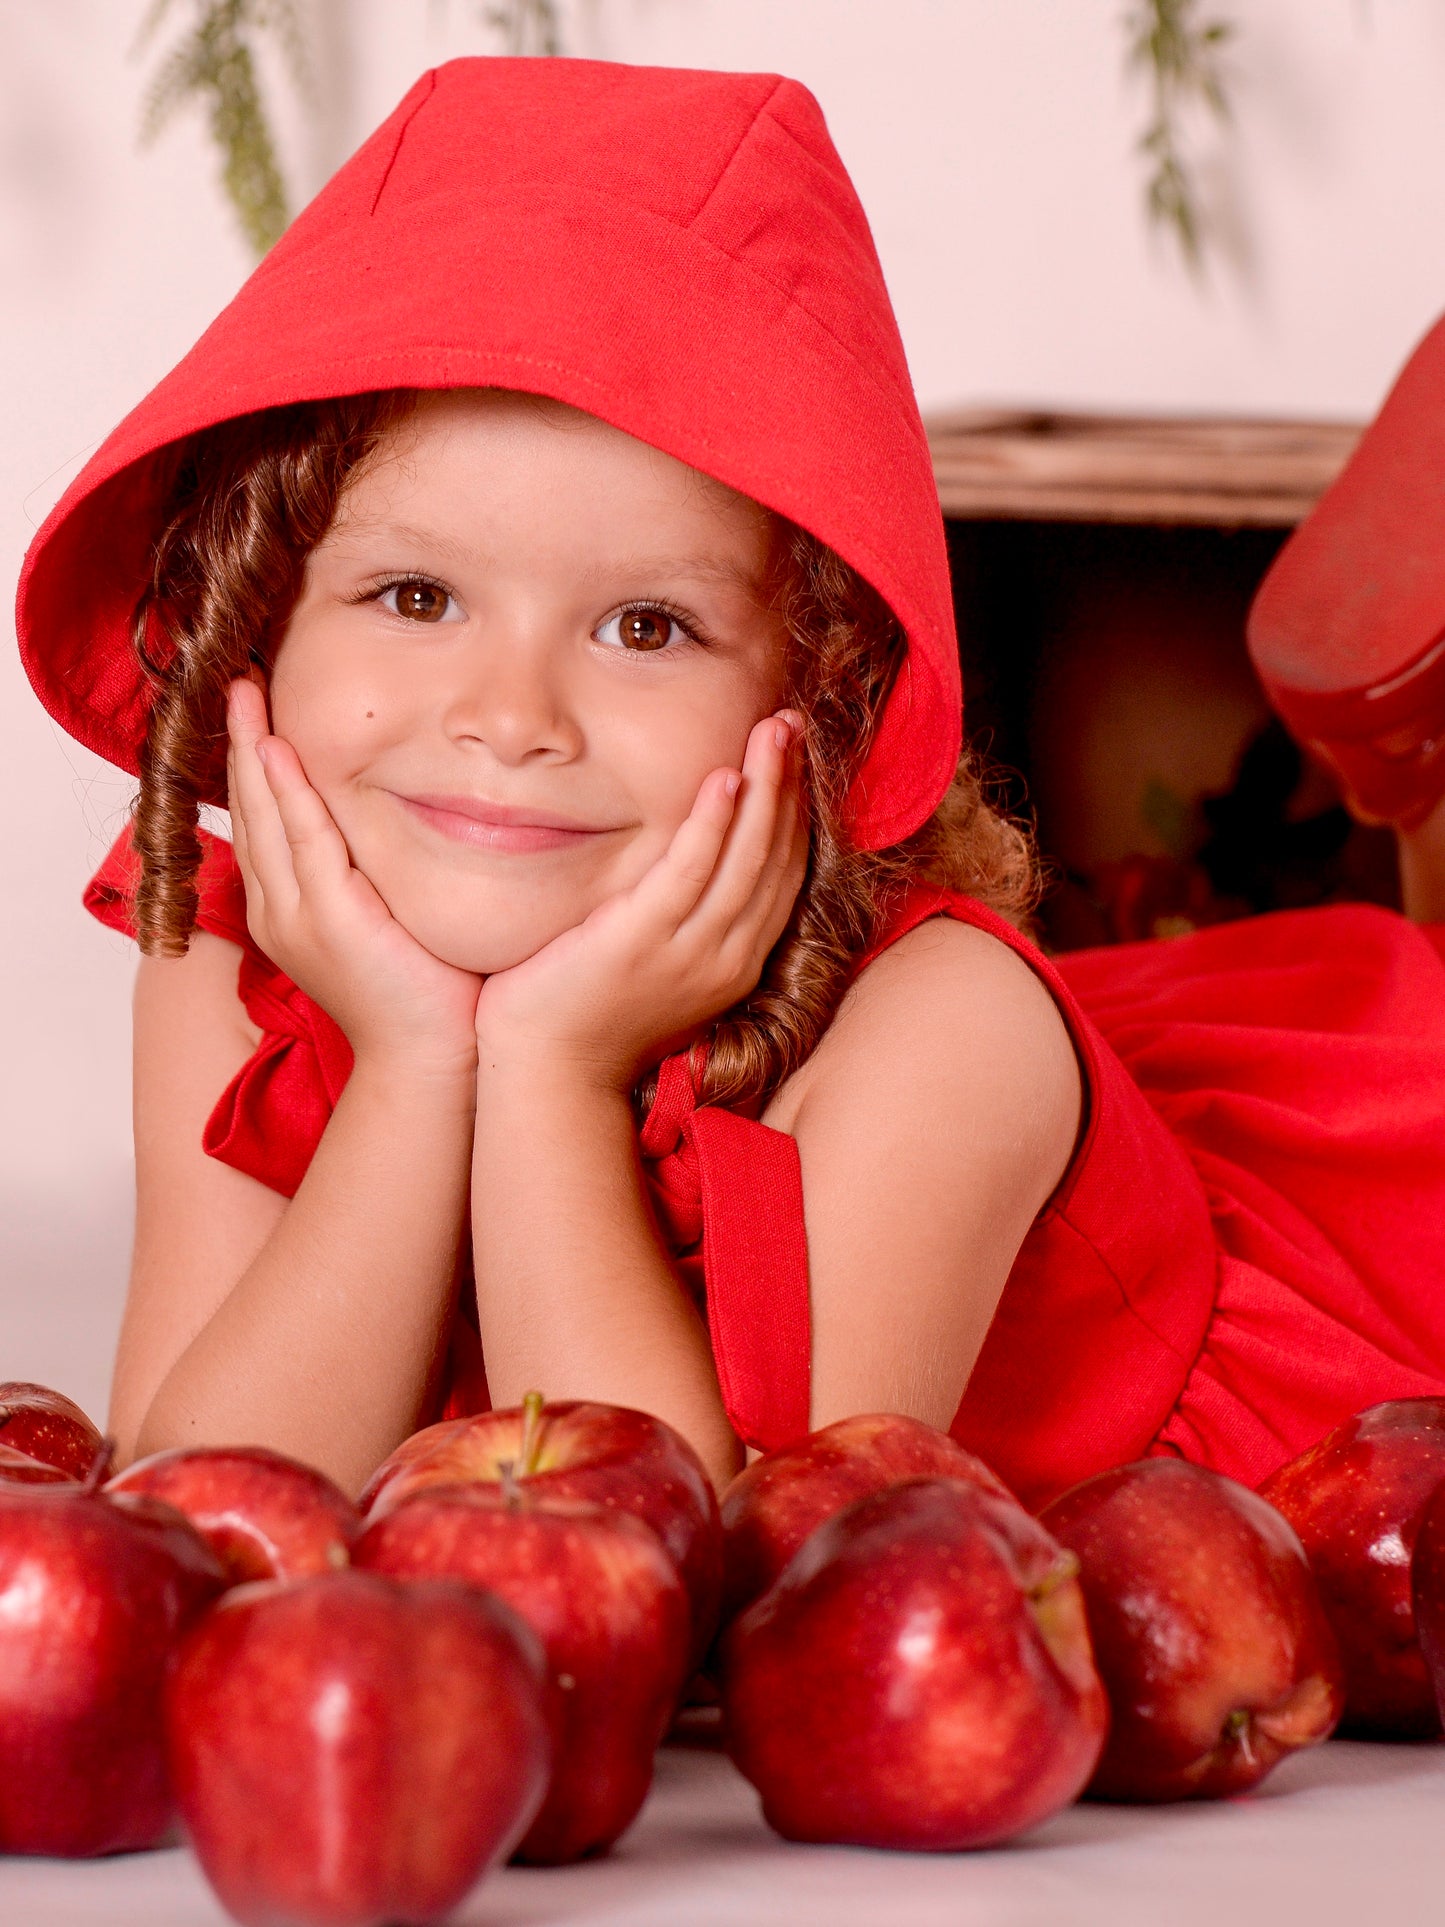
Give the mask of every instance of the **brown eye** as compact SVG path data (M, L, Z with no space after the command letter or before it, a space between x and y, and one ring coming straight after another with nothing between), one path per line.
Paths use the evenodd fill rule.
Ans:
M641 608L624 612L620 619L620 633L626 647L643 650L653 650L666 646L670 629L674 626L670 618L658 611Z
M639 603L607 618L596 633L601 640L622 648L627 653L673 652L696 639L692 631L665 609ZM616 637L609 633L616 624Z
M387 594L395 596L395 609L398 614L409 619L426 623L439 622L446 614L450 597L434 584L421 580L412 580L394 586Z

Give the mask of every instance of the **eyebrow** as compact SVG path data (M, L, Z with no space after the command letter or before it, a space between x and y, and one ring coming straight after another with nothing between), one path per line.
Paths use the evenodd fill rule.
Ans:
M645 575L689 578L743 591L758 598L762 585L757 575L743 564L715 556L632 555L582 571L584 581L595 584L618 575ZM374 537L393 538L432 550L462 565L490 567L490 558L439 533L404 524L388 523L365 531Z

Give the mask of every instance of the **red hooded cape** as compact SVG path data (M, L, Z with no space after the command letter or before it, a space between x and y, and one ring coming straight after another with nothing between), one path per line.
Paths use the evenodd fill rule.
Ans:
M51 714L92 749L134 772L146 698L126 634L156 528L157 452L176 437L251 408L391 385L518 387L568 400L786 514L832 546L880 590L908 630L908 658L854 795L854 836L878 848L923 823L947 788L959 748L960 694L942 524L925 441L867 224L810 93L786 78L565 61L465 60L427 75L290 230L194 349L102 446L35 539L20 588L20 640L30 678ZM1277 915L1166 943L1074 954L1057 966L973 899L921 887L900 908L879 949L932 914L964 919L1012 947L1047 984L1071 1027L1087 1089L1087 1126L1066 1177L1022 1246L952 1429L1036 1503L1091 1472L1150 1452L1177 1452L1254 1483L1349 1413L1380 1398L1445 1390L1445 969L1424 933L1368 907ZM809 1276L799 1160L793 1138L696 1098L684 1059L666 1059L639 1145L660 1231L707 1320L725 1405L740 1437L765 1448L796 1439L809 1423ZM242 878L228 845L207 835L199 923L239 946L238 992L263 1041L217 1101L203 1134L206 1151L290 1197L299 1186L353 1061L345 1036L249 939ZM94 915L129 933L137 864L126 829L84 894ZM459 1414L485 1403L486 1381L463 1287L443 1410ZM424 309L409 262L428 263Z
M568 59L469 58L427 73L287 231L194 348L108 438L71 485L30 546L16 604L22 659L41 701L70 735L134 774L148 700L129 634L158 525L159 449L199 429L258 408L389 387L503 386L547 395L580 407L790 517L837 551L880 592L908 631L908 653L853 799L853 835L861 847L882 847L907 835L930 816L953 776L961 744L961 694L947 555L929 451L867 220L809 90L781 76L672 70Z

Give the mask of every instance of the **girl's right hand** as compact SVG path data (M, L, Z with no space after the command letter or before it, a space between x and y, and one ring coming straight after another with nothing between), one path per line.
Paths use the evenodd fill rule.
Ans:
M293 745L269 733L265 694L253 679L238 679L230 684L228 703L228 795L235 853L245 881L248 930L265 954L337 1022L358 1057L382 1058L441 1073L476 1070L475 1014L484 978L439 960L396 921L370 880L352 865L346 843L322 799L310 785ZM265 742L264 764L256 746Z

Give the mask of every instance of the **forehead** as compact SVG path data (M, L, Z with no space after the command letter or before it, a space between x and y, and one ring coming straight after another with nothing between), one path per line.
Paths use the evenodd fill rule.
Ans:
M408 413L382 433L376 452L376 466L390 460L406 466L408 456L424 451L433 458L490 463L500 481L507 466L577 472L580 479L603 474L686 500L714 513L729 512L741 524L761 526L774 518L762 505L710 475L586 411L554 398L506 389L423 390Z
M380 520L395 532L436 534L521 523L538 534L548 523L566 541L572 565L586 574L586 551L596 544L606 555L606 565L679 566L716 586L759 593L770 586L782 534L779 518L754 499L590 413L550 397L504 389L424 390L406 414L383 431L371 456L354 471L342 494L335 533Z

